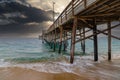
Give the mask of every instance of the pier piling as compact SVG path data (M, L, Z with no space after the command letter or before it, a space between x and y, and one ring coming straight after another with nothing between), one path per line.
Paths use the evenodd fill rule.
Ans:
M109 20L108 25L108 30L109 28L108 33L108 59L110 62L111 58L111 22Z
M62 43L62 39L63 35L62 37L63 33L63 29L64 28L60 27L60 38L59 49L59 53L58 51L59 55L61 53Z
M70 61L71 65L72 64L74 60L74 56L75 46L76 34L76 29L78 25L76 24L78 24L78 20L76 16L74 19L74 21L72 31L72 36L71 43L72 41L71 45L70 56L71 54Z
M94 43L94 61L98 61L98 42L97 33L97 29L96 20L94 18L93 23L93 34L94 36L93 37L94 41L93 39Z

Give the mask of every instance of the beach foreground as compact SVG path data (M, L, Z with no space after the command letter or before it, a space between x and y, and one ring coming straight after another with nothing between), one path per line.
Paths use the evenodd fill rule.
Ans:
M47 72L37 71L38 70L22 67L1 67L0 70L0 80L120 80L120 62L119 60L115 60L111 62L106 61L100 62L98 62L94 63L94 62L91 64L86 65L86 62L84 61L80 61L81 63L81 65L79 64L80 65L76 64L79 66L81 67L74 66L76 65L74 63L72 67L71 65L71 69L74 71L72 72L70 72L62 71L58 73ZM60 69L60 67L57 67L62 65L58 64L60 65L56 66L57 68L55 69ZM48 65L52 64L54 66L56 65L52 63L48 63ZM70 66L66 67L67 68Z
M0 80L80 80L78 79L87 80L83 77L81 77L77 75L70 73L58 73L60 74L46 73L40 72L28 69L25 69L16 67L14 68L8 68L0 69Z

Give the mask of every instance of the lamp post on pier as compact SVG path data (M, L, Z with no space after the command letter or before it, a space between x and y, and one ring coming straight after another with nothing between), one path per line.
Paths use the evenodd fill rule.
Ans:
M55 18L54 8L55 2L53 2L53 23L54 29L55 31L54 30L55 35L54 42L54 48L53 48L55 52L56 50L56 31L55 27L56 28L54 24Z

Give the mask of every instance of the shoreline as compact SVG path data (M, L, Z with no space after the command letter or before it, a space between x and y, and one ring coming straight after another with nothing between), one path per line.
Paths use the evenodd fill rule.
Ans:
M95 62L82 60L76 63L71 65L72 64L61 63L47 62L43 64L42 62L40 66L40 63L36 65L32 64L22 64L25 66L19 66L21 65L16 66L4 67L0 67L0 79L3 80L119 80L120 78L120 61L119 59L117 60L107 61ZM55 70L59 72L57 73L52 73L53 70L55 71ZM70 71L65 71L67 69ZM44 68L45 70L43 70ZM46 70L46 72L44 71ZM31 66L33 67L30 67Z

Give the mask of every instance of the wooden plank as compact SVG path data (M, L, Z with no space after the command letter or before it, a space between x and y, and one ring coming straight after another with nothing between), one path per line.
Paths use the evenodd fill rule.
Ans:
M79 18L87 18L85 17L89 18L92 17L96 17L100 16L100 17L104 16L108 16L116 14L114 13L116 12L112 13L104 13L91 15L80 16Z
M100 13L104 11L106 12L108 10L114 7L115 6L118 6L116 5L120 3L118 1L120 0L115 0L113 1L112 1L108 4L104 4L100 7L97 8L93 10L88 14L92 14L91 13L93 14ZM109 1L108 0L108 2L109 2ZM115 9L116 8L114 8L114 9Z
M110 0L103 0L100 2L100 0L96 0L98 1L90 7L88 7L82 12L80 12L80 15L83 15L90 12L91 11L101 6L105 3L109 1ZM99 2L99 4L96 5L97 2Z

